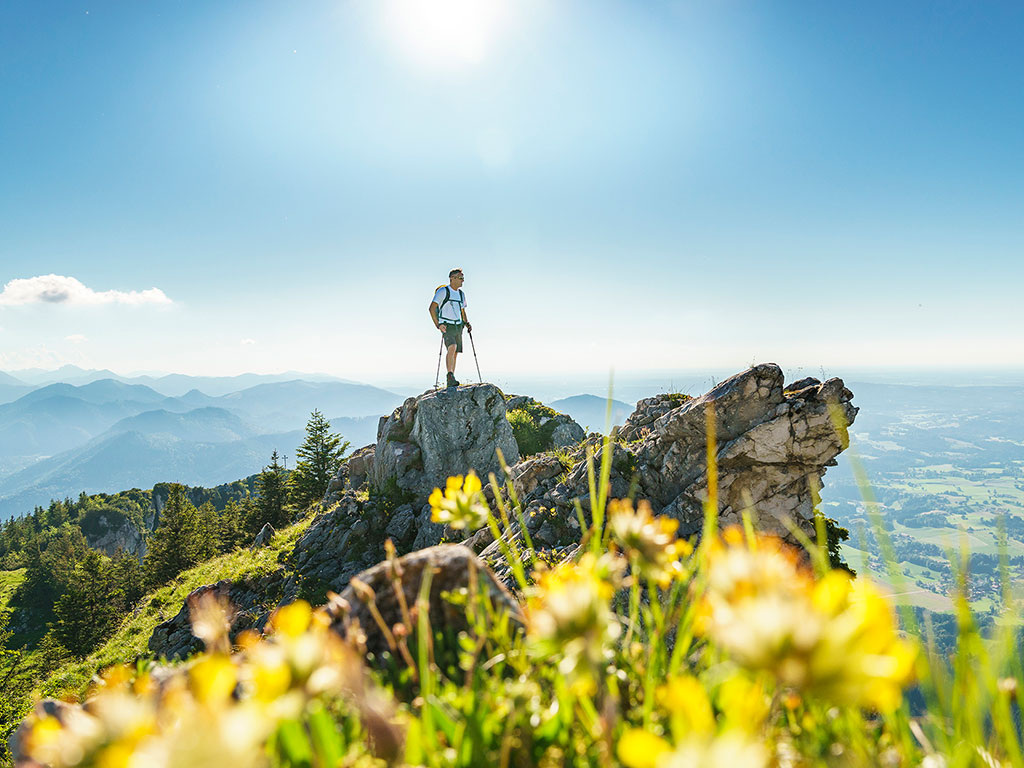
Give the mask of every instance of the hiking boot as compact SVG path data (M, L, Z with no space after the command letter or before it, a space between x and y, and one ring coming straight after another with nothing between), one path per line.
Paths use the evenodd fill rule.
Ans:
M454 374L451 372L447 372L447 387L455 387L459 386L459 382L455 378Z

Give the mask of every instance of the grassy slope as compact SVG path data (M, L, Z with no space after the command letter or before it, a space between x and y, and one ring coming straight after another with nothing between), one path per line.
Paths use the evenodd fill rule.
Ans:
M188 595L198 587L225 579L232 580L269 573L278 567L278 560L281 555L290 551L301 534L308 528L313 518L309 517L277 533L270 545L257 550L241 549L205 562L181 574L168 584L146 595L133 613L126 617L113 636L86 658L69 662L55 672L41 688L45 695L61 697L80 697L92 677L99 671L112 665L134 663L136 659L150 655L146 645L156 625L176 615Z
M24 581L25 575L25 568L12 571L0 571L0 610L6 608L11 597L19 585Z

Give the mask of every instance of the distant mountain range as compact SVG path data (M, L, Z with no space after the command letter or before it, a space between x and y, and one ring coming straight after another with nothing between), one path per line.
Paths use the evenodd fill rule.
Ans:
M294 452L304 439L304 429L270 434L252 434L249 426L233 414L222 409L204 408L181 414L153 411L122 420L101 435L76 448L45 459L0 480L0 520L30 511L37 505L45 505L53 498L76 497L81 493L110 492L134 487L149 488L159 482L170 481L209 486L251 475L261 470L268 462L272 451L277 450L291 467L294 463ZM375 441L379 416L333 418L331 425L354 449Z
M608 399L588 394L581 394L546 403L552 408L559 412L568 414L588 432L604 432L606 423ZM611 426L621 426L625 420L633 411L634 407L624 402L612 399Z
M271 377L252 375L206 380L221 389L229 382L256 384L213 396L191 386L174 397L146 384L108 378L77 383L58 382L34 386L18 383L16 378L4 373L0 388L22 388L21 397L0 406L0 518L31 511L34 505L47 503L50 498L147 486L163 481L178 481L195 485L211 485L253 474L266 464L273 449L290 456L303 439L303 427L314 409L320 410L355 448L375 440L378 419L405 400L402 396L376 387L341 380L319 381L298 380L268 381ZM170 392L197 383L196 377L170 376L164 383Z
M0 372L0 403L4 403L12 401L31 391L34 387L6 373Z
M352 384L358 383L323 374L298 373L293 371L276 374L245 374L225 377L191 376L181 374L122 376L109 370L84 369L73 365L67 365L55 370L25 369L9 373L0 372L0 388L4 385L37 387L55 383L82 385L106 379L132 384L146 385L166 396L173 397L179 396L193 389L197 389L211 396L219 396L264 383L291 381L299 379L312 382L336 382Z

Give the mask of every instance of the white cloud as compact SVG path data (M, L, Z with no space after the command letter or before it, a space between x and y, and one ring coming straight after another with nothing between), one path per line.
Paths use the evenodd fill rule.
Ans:
M85 335L81 334L73 334L66 337L65 336L65 340L75 344L83 343L88 341L88 339Z
M0 306L10 306L40 303L92 306L108 304L141 305L147 304L166 305L173 303L161 290L155 287L140 291L121 291L115 290L95 291L73 277L52 274L26 278L13 279L6 284L0 295Z
M243 346L249 346L254 345L258 342L251 338L244 338L239 342Z

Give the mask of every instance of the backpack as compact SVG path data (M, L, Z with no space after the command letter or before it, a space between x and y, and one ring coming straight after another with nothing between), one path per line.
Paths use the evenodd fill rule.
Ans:
M445 304L452 302L450 286L446 285L442 285L437 287L439 289L443 287L445 290L445 298L438 307L437 314L439 320L441 320L441 313ZM460 308L465 302L464 292L459 288L459 300ZM456 323L462 323L461 318Z

